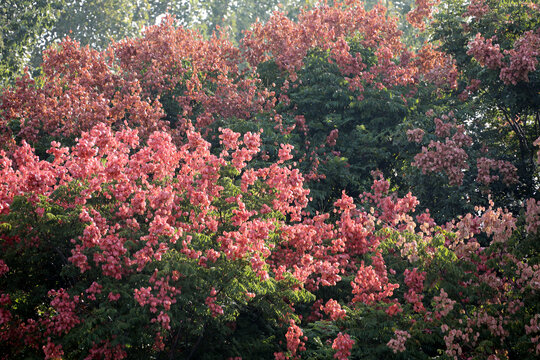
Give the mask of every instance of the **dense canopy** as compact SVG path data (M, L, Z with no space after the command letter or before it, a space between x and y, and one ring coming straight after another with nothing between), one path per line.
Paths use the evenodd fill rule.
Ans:
M19 46L1 43L0 74L0 265L0 357L7 359L468 359L534 359L540 356L540 202L538 170L540 135L540 7L537 1L498 0L310 1L256 7L254 2L174 2L158 24L138 28L162 10L158 1L121 1L130 17L121 17L110 1L58 2L58 13L43 5L33 13L10 3L36 29ZM45 49L41 64L30 62L28 47L37 44L41 35L70 32L69 36ZM81 27L78 32L64 19L75 20ZM86 20L98 27L83 29Z

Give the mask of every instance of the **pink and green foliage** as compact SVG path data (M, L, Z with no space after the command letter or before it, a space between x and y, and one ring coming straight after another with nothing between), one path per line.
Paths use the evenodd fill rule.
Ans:
M328 51L330 55L329 61L337 64L348 83L350 89L362 91L366 85L373 85L380 88L402 85L414 84L423 79L434 80L436 76L441 85L454 86L457 73L451 59L427 44L416 53L411 52L401 41L401 33L398 29L396 19L387 17L386 10L381 4L376 4L371 11L365 10L362 2L355 0L335 1L332 6L325 4L312 10L301 12L296 23L278 12L265 24L256 23L246 35L243 41L246 56L250 64L254 66L271 59L282 69L289 74L289 80L294 84L297 79L297 71L302 67L309 50L315 48ZM368 66L368 59L363 59L361 54L351 49L350 40L359 37L361 46L372 50L378 61L374 66ZM288 81L284 86L288 88Z
M458 216L474 212L476 206L488 207L491 200L499 207L505 207L514 214L519 213L525 200L535 194L526 192L526 181L530 175L519 168L519 160L511 153L501 152L500 143L491 143L478 129L481 119L470 119L471 112L465 105L441 114L431 109L415 118L416 127L406 124L407 149L408 155L403 157L412 160L407 173L410 189L420 200L422 208L429 208L434 219L441 224L451 221ZM518 202L512 202L516 198L522 199Z
M138 128L141 136L145 138L155 130L167 129L175 137L179 128L185 130L191 122L202 128L212 123L215 117L234 117L247 118L272 106L272 95L256 87L258 81L250 69L240 70L242 59L239 49L233 46L226 38L215 36L207 40L197 33L180 27L176 27L172 18L167 18L159 25L147 28L142 38L122 40L101 52L85 47L68 38L58 45L47 50L44 55L43 76L38 83L28 76L21 78L13 89L5 91L2 97L3 125L17 120L20 129L14 134L28 141L36 141L44 135L61 136L77 136L101 122L117 128L127 122L129 126ZM172 115L170 107L176 112Z
M473 144L473 139L466 132L465 125L458 125L453 110L448 114L443 114L441 118L436 117L434 111L430 110L426 114L428 118L432 117L435 125L434 135L438 140L430 140L428 146L423 146L421 152L415 156L412 165L421 169L424 174L431 173L443 173L447 176L449 185L462 185L465 172L470 169L469 160L469 150ZM496 160L481 156L476 159L477 175L475 181L479 184L488 187L494 181L501 180L507 187L519 182L516 167L510 162L503 160ZM407 131L407 137L409 141L421 144L426 133L423 129L417 128ZM499 175L492 174L491 170L498 171ZM482 152L487 152L489 148L483 147Z
M260 306L267 296L280 298L288 303L272 304L282 314L274 320L288 328L286 349L276 351L276 358L297 358L316 350L301 326L311 335L322 321L345 325L346 333L335 334L330 346L340 360L363 347L354 348L363 340L354 319L378 311L397 328L395 338L385 330L390 351L420 351L410 340L431 333L438 335L428 344L452 357L462 353L478 356L507 353L509 348L524 354L536 347L534 326L540 271L535 259L521 260L510 252L517 220L501 209L478 209L479 215L468 215L445 230L436 226L427 213L412 218L417 201L410 193L401 199L389 193L389 183L380 177L374 181L372 192L362 195L363 208L345 194L335 204L335 222L326 213L312 217L304 215L308 192L298 171L282 161L257 170L246 167L254 156L259 156L260 134L247 133L243 136L223 129L221 155L212 155L209 144L195 131L187 131L184 145L177 147L166 132L151 133L146 144L141 144L136 129L115 132L102 123L83 133L71 149L54 142L49 150L53 161L39 160L26 142L14 148L11 158L3 152L1 174L2 234L2 341L10 347L10 355L36 353L48 357L129 357L132 352L183 354L197 348L195 318L204 323L202 331L224 331L252 301ZM328 320L300 323L293 298L306 299L306 290L316 293L324 288L346 287L350 282L349 295L320 305ZM48 277L28 288L21 285L24 268L31 279L46 271ZM492 236L492 246L484 248L475 240L477 236ZM173 341L179 332L191 339L180 343Z
M270 59L289 74L282 88L284 92L281 102L287 103L286 89L290 86L297 87L297 72L302 66L308 51L315 49L330 51L330 60L338 65L350 88L362 92L365 86L388 87L418 84L422 80L434 81L443 85L454 86L457 73L452 59L430 46L426 46L416 53L407 49L400 39L401 34L395 20L387 17L385 8L379 5L370 11L365 11L360 1L348 0L303 11L296 22L276 12L265 25L255 24L244 38L242 48L235 47L223 34L217 34L208 39L193 31L175 26L174 18L168 17L158 25L146 28L141 38L121 40L102 52L84 47L69 38L45 51L42 76L37 80L26 76L19 79L14 87L3 92L0 107L2 111L0 126L6 130L10 129L17 137L33 142L45 136L59 136L76 137L99 123L105 123L117 128L127 122L130 127L137 127L143 139L156 130L168 129L174 139L193 124L204 134L210 124L219 119L249 119L263 113L272 112L277 100L273 92L262 86L256 71L258 66ZM359 39L361 46L376 55L376 62L363 58L357 50L351 49L351 43Z
M493 40L497 39L495 35L490 39L484 39L479 32L475 39L469 43L469 51L466 53L473 56L481 65L493 70L500 70L500 79L506 84L517 85L518 82L529 82L528 74L535 71L538 63L538 58L540 55L540 29L535 32L531 31L525 32L521 37L514 42L514 47L509 50L505 50L503 55L498 44L493 44ZM508 55L508 63L503 62L504 55Z
M344 79L343 89L353 101L369 90L386 91L396 87L413 88L425 80L445 90L454 87L457 76L454 60L428 44L414 54L402 44L395 20L388 18L381 4L366 12L358 1L348 0L302 12L296 22L277 12L266 24L255 24L238 49L222 35L204 39L195 32L175 27L172 18L148 29L140 39L126 39L99 53L68 39L46 53L42 77L34 80L27 75L1 94L0 126L6 142L0 154L0 354L3 358L90 359L155 358L351 359L358 358L534 359L540 354L540 263L538 252L539 202L531 197L520 217L490 201L444 224L438 224L413 194L400 187L401 194L377 171L370 189L354 199L343 191L329 212L307 212L310 192L296 161L294 144L280 143L295 130L308 134L304 115L294 115L294 126L281 128L290 90L302 86L298 77L306 63L322 51ZM478 157L476 138L449 113L422 129L409 130L409 141L425 145L413 162L426 173L443 173L451 186L463 184L466 169L477 167L477 193L489 192L494 184L515 185L518 180L513 165L484 152ZM238 132L213 125L227 119L256 125L261 118L269 119L281 136L273 137L263 130ZM418 1L408 20L421 28L437 1ZM279 72L280 86L264 84L257 70L273 61ZM321 143L332 149L346 133L340 127L325 132ZM489 17L489 9L482 0L469 4L470 17ZM523 35L512 56L534 49L533 33ZM490 50L476 60L492 65L495 44L479 38L478 43ZM266 136L275 142L271 157L260 149ZM526 70L537 65L515 61L507 66ZM530 72L512 72L521 82Z
M124 354L136 345L136 337L120 340L123 328L93 329L88 324L104 322L103 307L107 308L107 316L120 325L128 314L137 315L132 321L146 323L141 330L147 336L154 334L156 351L163 350L163 340L170 332L184 330L182 323L188 321L189 311L185 306L191 302L198 317L229 319L236 310L230 302L246 305L261 286L241 290L234 285L232 267L238 272L237 282L246 277L268 283L268 272L273 269L268 259L276 245L275 234L283 225L282 217L289 217L297 223L300 210L307 202L301 174L287 166L276 164L253 171L246 171L246 164L259 152L260 135L247 133L242 137L225 130L221 136L225 144L220 156L211 155L209 144L196 132L188 131L185 145L177 148L168 133L156 132L150 135L146 145L140 145L137 130L113 131L103 123L84 133L71 149L54 142L48 152L55 157L52 162L39 160L26 143L14 149L12 159L2 154L1 196L3 225L10 229L2 238L3 253L7 255L1 264L7 292L2 292L2 337L4 342L13 344L13 355L22 350L15 345L22 338L35 339L32 347L39 351L42 345L50 355L62 351L74 351L63 338L72 334L93 339L86 349L90 358L97 358L98 352ZM12 257L37 251L45 253L53 250L54 266L71 274L57 279L46 279L44 287L52 286L42 310L33 309L34 299L21 298L20 289L10 287L10 277L17 268ZM64 222L77 229L73 238L60 240L47 235L53 226L63 226ZM21 302L30 307L28 314L18 312ZM222 271L231 272L223 279L210 280ZM194 271L200 268L197 281L193 281ZM315 273L311 267L305 267L303 273ZM199 304L191 295L202 300Z
M460 72L458 98L473 111L469 119L471 127L480 139L494 149L499 148L502 153L508 154L518 171L520 183L515 185L523 194L521 198L534 196L537 186L535 185L536 167L533 156L535 151L533 143L540 135L537 123L540 115L538 96L539 89L540 29L538 1L516 1L477 0L469 2L450 1L440 6L441 10L436 15L432 27L434 38L441 41L441 50L453 55ZM488 166L493 169L493 165L485 161L478 166L483 166L486 174ZM481 176L479 181L490 182L489 177Z

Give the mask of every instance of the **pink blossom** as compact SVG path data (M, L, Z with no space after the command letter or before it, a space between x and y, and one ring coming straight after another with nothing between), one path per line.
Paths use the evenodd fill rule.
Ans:
M43 346L43 350L45 355L45 359L48 360L48 359L53 360L59 360L63 358L64 352L61 345L57 345L52 342L50 338L47 339L47 344Z
M407 139L411 142L421 143L424 135L425 134L424 130L417 128L415 129L413 129L407 130L406 135L407 133Z
M0 259L0 276L1 276L9 272L9 268L4 261L5 260Z
M222 307L216 303L217 297L216 299L217 292L214 287L213 289L212 287L210 294L210 296L206 298L205 303L208 307L210 310L213 317L216 317L223 314L224 312Z
M478 19L482 18L485 14L489 12L490 10L489 6L485 3L485 0L471 0L471 1L464 16L470 16L475 17Z
M449 298L447 293L441 288L439 296L434 296L433 300L435 304L436 316L444 317L448 315L453 309L455 304L456 304L456 301L452 300Z
M529 81L528 74L536 70L536 67L538 63L538 57L540 57L540 30L535 31L537 32L529 31L525 32L514 44L514 48L504 52L510 57L510 64L501 69L500 78L505 84L517 85L519 81L527 82Z
M346 312L345 310L341 308L340 304L336 301L332 299L330 299L324 306L320 305L320 310L323 310L328 316L329 314L330 319L334 321L338 319L342 319L346 317Z
M533 234L537 233L538 229L540 226L540 201L536 201L535 199L531 198L526 201L526 229L528 233Z
M486 39L482 37L480 33L478 33L475 38L475 39L469 42L469 49L467 52L468 55L472 55L478 62L481 66L486 66L490 69L494 70L499 69L503 66L503 55L498 44L493 44L493 41L497 41L495 36L490 39Z
M337 129L333 129L327 137L326 140L326 144L330 146L335 146L339 135L339 130Z
M298 351L303 351L305 350L304 346L304 342L300 339L303 335L303 331L296 325L294 320L290 320L290 326L289 326L286 334L287 344L287 350L291 353L294 358Z
M405 344L406 342L411 336L407 331L398 330L394 330L395 338L391 339L387 344L388 347L395 353L402 352L406 350Z
M351 354L351 350L355 342L348 334L344 334L340 332L334 340L332 345L332 349L337 350L333 357L339 360L347 360Z

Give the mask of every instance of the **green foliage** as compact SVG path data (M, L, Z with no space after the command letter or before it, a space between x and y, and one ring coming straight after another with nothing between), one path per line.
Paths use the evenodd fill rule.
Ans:
M277 111L283 118L283 127L294 125L296 116L303 116L308 129L305 135L297 124L295 131L280 140L295 146L295 159L302 159L299 165L305 175L310 173L317 162L318 174L324 174L324 178L309 182L312 197L311 210L329 211L344 189L348 195L355 197L371 187L372 171L379 170L389 177L393 176L400 150L394 143L399 125L407 115L407 107L401 95L405 89L381 90L368 86L361 95L357 92L349 89L348 83L336 64L329 61L329 54L323 51L315 50L309 53L304 60L304 65L298 72L298 82L286 93L290 100L289 105L279 105ZM274 62L267 62L258 67L258 71L263 83L275 91L278 98L282 93L283 77ZM357 47L364 61L369 65L375 62L374 56L371 50L363 48L356 44L355 40L351 40L351 47ZM333 130L338 130L338 137L335 146L326 144L326 139ZM269 136L269 144L272 144L274 135L267 135L265 130L265 138Z
M32 0L3 0L0 9L0 87L9 84L15 77L21 73L23 68L27 63L34 46L38 43L40 36L58 19L58 12L63 0L40 0L36 1Z

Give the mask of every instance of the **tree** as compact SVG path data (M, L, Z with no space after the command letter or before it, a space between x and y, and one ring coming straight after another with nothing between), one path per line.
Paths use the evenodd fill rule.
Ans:
M533 359L538 307L538 255L519 261L524 248L513 216L501 209L478 209L479 215L468 214L457 223L454 232L437 227L427 213L419 215L417 224L411 216L418 201L410 194L402 199L388 193L390 183L380 178L374 181L372 192L364 194L364 207L357 207L345 193L335 204L336 220L329 221L329 214L302 216L307 199L300 172L284 164L292 158L289 152L282 150L280 160L256 171L246 166L259 151L260 134L238 134L224 128L220 136L223 148L219 156L211 155L209 144L197 133L189 131L184 145L176 148L167 132L154 132L142 146L135 130L114 131L102 124L83 134L71 149L54 142L49 150L52 161L39 160L26 143L14 149L13 160L2 154L0 214L2 257L0 263L2 355L7 356L35 356L77 358L171 357L176 355L201 358L232 356L289 358L337 351L341 358L366 356L375 342L379 355L406 351L405 356L425 357L443 350L449 357L459 351L479 356L497 353ZM481 249L475 237L489 236L494 240L491 247ZM260 328L249 327L252 312L259 316ZM313 302L312 312L302 306L302 302ZM482 331L472 340L464 334ZM367 333L363 323L376 326ZM276 339L286 337L286 347ZM416 342L405 345L412 336ZM436 334L426 338L426 331Z
M236 41L241 39L243 31L248 29L251 24L258 18L266 20L272 12L278 9L278 1L273 1L261 3L250 1L196 1L174 0L163 1L147 0L124 0L120 1L100 0L83 1L79 0L71 0L63 3L59 17L51 23L52 27L41 36L39 46L33 53L33 65L38 66L41 62L40 53L51 45L69 36L84 45L90 45L96 49L105 49L111 42L139 35L144 26L154 25L158 19L167 13L173 15L182 26L198 30L208 38L219 26L225 31L229 32ZM296 0L291 0L281 7L285 11L289 10L293 11L302 5L302 1ZM309 5L310 1L305 1L305 5Z
M28 62L33 46L39 43L39 38L56 20L61 1L32 1L28 0L22 1L4 0L0 9L0 87L9 83L17 76L22 73L23 68Z
M41 56L43 51L50 46L62 40L68 36L80 42L83 46L89 45L96 49L104 49L114 40L119 40L125 37L138 35L149 19L150 6L146 0L124 0L120 1L104 0L68 0L63 2L59 15L51 25L50 29L41 34L39 42L32 55L32 65L37 68L42 62Z
M171 17L145 31L141 38L122 40L99 52L69 38L45 52L42 75L33 79L28 74L2 93L0 118L4 149L0 154L0 354L5 357L90 358L218 358L229 357L289 359L395 357L424 359L462 356L481 359L536 358L539 354L539 251L540 201L528 198L519 215L488 201L440 226L409 190L404 173L417 167L435 173L450 186L477 176L479 182L495 185L497 174L504 183L508 167L497 158L480 154L475 128L450 120L455 116L447 111L458 76L453 60L430 44L413 51L401 42L399 28L380 5L366 11L358 1L350 0L302 11L296 21L276 12L265 24L256 23L238 48L224 33L206 38L193 30L177 27ZM321 178L326 174L334 188L323 194L319 211L308 208L310 192L304 178ZM348 156L354 182L346 192L336 195L343 181L336 176L346 161L326 150L339 148ZM364 177L373 165L388 168L400 191L376 170L368 190ZM418 1L410 18L420 27L430 2ZM474 157L478 172L473 175L460 172ZM405 144L406 158L385 158L400 155L399 144ZM420 118L426 105L440 105ZM395 107L390 111L380 106L381 99ZM356 154L367 147L370 157ZM363 134L361 145L351 143ZM387 140L376 149L375 141Z
M485 132L488 138L486 142L515 158L523 188L523 197L532 196L536 191L535 177L537 172L534 160L533 142L540 136L538 132L539 106L538 99L539 81L537 65L540 54L540 44L537 2L524 3L517 1L492 1L476 0L469 3L458 1L450 1L441 6L431 26L433 38L441 43L441 49L452 55L463 75L460 87L460 98L475 106L475 113L470 121L478 125L477 134Z
M262 2L250 0L230 1L219 1L215 0L207 1L186 1L171 0L167 1L154 1L151 6L153 16L156 17L167 12L175 16L183 26L198 30L203 34L209 37L219 27L230 34L231 38L239 42L243 36L243 32L247 30L258 19L264 22L269 18L274 11L279 10L287 12L294 17L302 7L314 5L314 1L310 0L294 0L280 1L274 0Z

